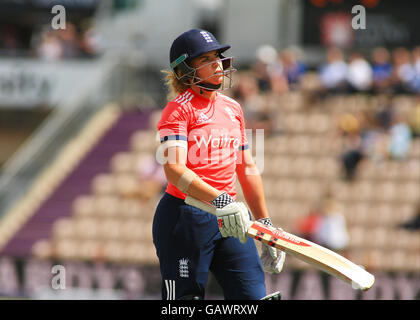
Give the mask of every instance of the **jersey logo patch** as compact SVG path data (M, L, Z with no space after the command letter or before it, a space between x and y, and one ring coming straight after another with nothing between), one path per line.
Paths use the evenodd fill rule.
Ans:
M211 118L210 120L207 115L202 112L201 112L198 118L196 123L199 124L204 123L211 122Z

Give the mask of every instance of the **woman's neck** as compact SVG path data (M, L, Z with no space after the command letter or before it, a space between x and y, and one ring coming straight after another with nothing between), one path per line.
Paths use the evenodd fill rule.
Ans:
M195 92L201 96L206 99L211 100L215 99L217 93L216 90L213 90L209 91L204 89L197 86L191 86L191 89Z

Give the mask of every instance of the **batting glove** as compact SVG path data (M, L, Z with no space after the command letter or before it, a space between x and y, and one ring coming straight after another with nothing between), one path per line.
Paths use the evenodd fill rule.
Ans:
M268 273L280 273L283 267L286 255L284 251L279 250L267 244L262 242L261 245L261 252L260 259L262 263L263 270ZM270 218L264 218L262 219L258 219L257 221L266 225L273 227L273 225ZM277 228L278 230L283 231L281 228Z
M219 229L223 237L227 237L232 236L238 238L244 244L247 240L247 236L246 232L251 222L250 221L248 210L244 203L240 202L235 202L233 198L225 192L213 199L212 204L217 208L215 213L217 217Z

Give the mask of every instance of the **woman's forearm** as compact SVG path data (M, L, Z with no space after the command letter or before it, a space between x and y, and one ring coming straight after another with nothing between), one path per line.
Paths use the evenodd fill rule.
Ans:
M212 200L222 193L222 192L205 182L200 178L196 176L189 185L186 193L191 196L197 199L211 203ZM189 170L191 170L184 165L165 165L164 168L167 180L177 187L179 180L184 173Z
M259 219L269 217L268 211L266 205L265 197L261 175L259 173L247 174L246 175L245 170L241 171L243 172L238 172L238 178L242 188L245 199L255 219Z

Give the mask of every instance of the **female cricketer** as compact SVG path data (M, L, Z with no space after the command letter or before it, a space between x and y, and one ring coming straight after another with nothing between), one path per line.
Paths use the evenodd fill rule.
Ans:
M233 58L221 55L231 46L220 44L210 32L193 28L175 39L170 49L170 71L167 71L166 81L174 97L166 106L157 125L161 143L156 157L163 164L168 183L167 188L157 206L153 223L153 240L159 260L162 279L162 298L167 300L182 299L196 300L204 298L208 274L212 273L222 289L225 299L265 299L266 295L264 271L278 274L284 265L285 253L262 243L260 258L253 239L247 238L245 226L252 216L243 202L236 202L236 176L240 182L245 199L255 219L272 226L266 207L261 177L253 160L248 146L242 109L238 103L219 91L232 87ZM185 203L187 194L217 207L217 217Z

